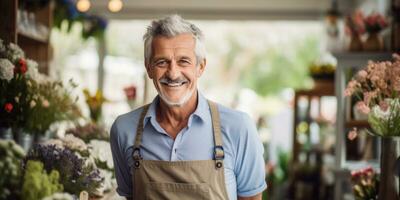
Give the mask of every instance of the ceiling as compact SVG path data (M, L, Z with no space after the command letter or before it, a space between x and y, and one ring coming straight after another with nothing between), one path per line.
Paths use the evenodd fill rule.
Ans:
M217 20L221 19L232 20L306 20L320 19L331 6L330 0L196 0L123 0L124 6L120 12L112 13L107 9L108 0L91 0L92 4L89 13L99 14L107 17L111 19L153 19L170 14L179 14L186 18L193 19L208 19ZM353 8L356 0L339 0L339 10L345 13Z

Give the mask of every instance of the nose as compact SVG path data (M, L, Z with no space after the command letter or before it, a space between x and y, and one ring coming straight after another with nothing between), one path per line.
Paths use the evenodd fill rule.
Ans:
M167 75L170 79L174 80L180 77L180 72L179 67L176 62L175 60L172 60L168 68Z

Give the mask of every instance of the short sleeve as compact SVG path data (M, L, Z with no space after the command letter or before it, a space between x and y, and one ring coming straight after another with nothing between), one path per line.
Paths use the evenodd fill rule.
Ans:
M256 195L264 191L267 187L265 179L265 164L263 156L264 150L263 146L259 138L255 124L252 120L247 114L243 114L243 124L240 131L240 137L238 145L238 149L235 161L235 172L237 184L237 192L238 196L243 197L248 197Z
M113 159L115 171L115 175L118 187L117 188L117 193L121 196L127 197L131 197L132 195L132 182L131 175L129 170L130 170L128 163L124 156L124 148L121 146L117 123L118 119L114 121L114 122L111 128L110 133L110 142Z

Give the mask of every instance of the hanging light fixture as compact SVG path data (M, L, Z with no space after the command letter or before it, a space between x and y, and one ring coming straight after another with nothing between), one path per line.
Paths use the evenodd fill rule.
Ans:
M123 4L121 0L110 0L108 4L108 9L112 12L117 12L121 10L123 6Z
M78 0L76 4L77 9L81 12L85 12L89 10L91 5L91 4L89 0Z

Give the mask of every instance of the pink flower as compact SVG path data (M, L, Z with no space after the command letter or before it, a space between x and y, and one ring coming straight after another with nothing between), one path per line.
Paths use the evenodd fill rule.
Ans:
M353 128L353 130L349 132L347 136L348 136L348 139L352 141L353 140L358 136L357 129L358 128Z
M366 79L368 74L367 71L364 70L360 70L357 74L357 80L360 82L365 82Z
M357 109L363 113L364 114L368 114L370 112L370 108L365 104L366 103L362 101L358 101L356 104Z
M351 96L353 94L356 89L356 88L360 86L360 83L359 82L355 80L351 80L348 84L346 89L345 90L345 96Z

